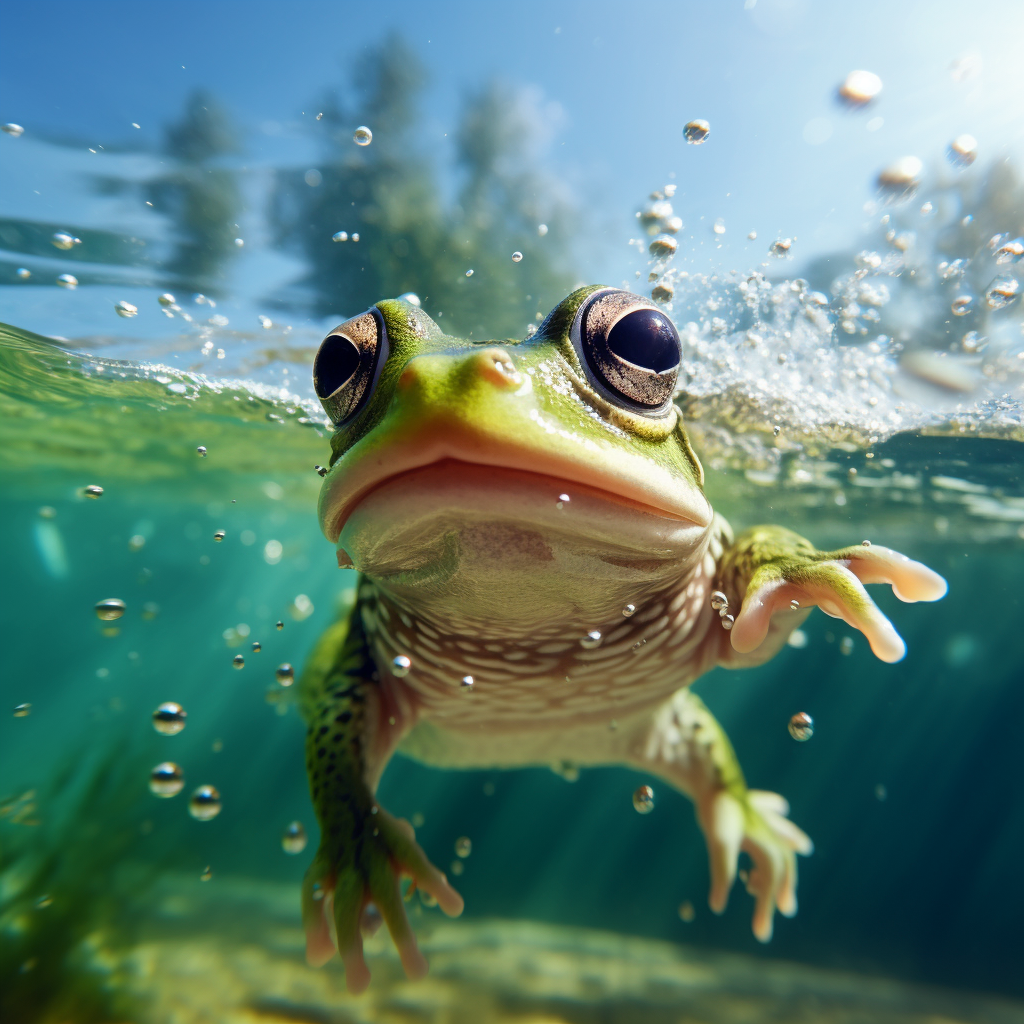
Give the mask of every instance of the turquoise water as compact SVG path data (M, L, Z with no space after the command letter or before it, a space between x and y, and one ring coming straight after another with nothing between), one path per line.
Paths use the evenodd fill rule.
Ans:
M402 47L362 25L373 48L348 92L284 116L266 99L241 100L195 48L196 77L168 109L152 82L139 92L137 131L81 114L89 145L26 91L24 134L0 135L0 318L16 326L0 327L0 623L0 1004L11 1021L331 1019L461 1019L460 1000L476 1000L485 1019L1024 1020L1018 852L1023 841L1020 580L1024 571L1024 372L1021 300L990 301L993 279L1024 274L1012 244L1024 231L1018 156L995 145L1004 55L996 47L932 139L909 126L953 87L924 58L964 56L949 38L930 35L907 53L922 82L915 94L897 70L883 76L893 104L850 113L833 102L842 75L885 49L862 37L862 59L793 76L818 106L793 115L809 173L835 159L857 165L864 197L851 198L837 175L816 177L802 213L765 196L779 166L741 136L741 104L706 107L713 133L700 148L682 142L683 117L657 117L643 130L673 136L672 158L638 148L643 168L602 170L544 99L559 96L575 120L599 123L561 76L540 68L491 86L480 70L463 111L433 109L417 60L450 89L457 84L416 34ZM578 281L590 278L648 293L658 286L683 338L685 380L679 403L707 472L709 498L737 526L779 521L827 548L870 538L927 563L949 579L949 595L937 605L902 605L888 592L873 595L909 644L905 661L884 666L846 626L815 611L795 645L756 671L711 673L695 687L731 735L750 785L784 793L816 851L800 863L799 912L762 948L749 933L751 901L738 885L721 918L706 910L707 856L688 801L655 781L655 812L638 816L630 796L645 777L618 767L586 770L574 782L549 770L442 772L396 757L380 785L382 804L420 823L416 835L439 867L459 861L467 915L447 932L438 911L414 904L413 920L436 967L435 982L404 989L382 939L372 950L379 995L348 1001L335 963L319 982L301 966L297 887L318 839L303 769L303 723L274 670L303 663L319 634L353 600L354 573L339 569L314 515L331 430L312 392L309 366L326 329L377 299L414 290L443 328L475 338L521 336ZM916 188L897 196L875 191L874 177L889 160L917 147L925 162ZM751 166L729 210L706 164L746 153ZM987 152L964 171L943 154L967 112ZM167 759L185 768L185 793L162 801L148 791L150 769ZM202 783L218 788L224 808L211 822L188 817L187 795ZM179 701L189 716L180 736L157 735L150 716L162 701ZM647 246L680 213L675 258L653 259ZM785 727L797 710L814 716L814 738L795 744ZM281 837L294 820L310 833L305 851L286 854ZM125 601L123 618L98 621L93 605L109 597ZM748 31L765 33L777 5L757 4ZM884 158L868 121L884 112L890 133ZM288 36L282 9L268 5L268 25ZM350 129L367 123L372 145L356 148ZM793 252L770 256L771 243L794 236ZM450 14L449 36L475 31ZM472 839L471 856L455 857L459 837ZM96 5L107 25L120 8ZM81 242L55 247L60 230Z

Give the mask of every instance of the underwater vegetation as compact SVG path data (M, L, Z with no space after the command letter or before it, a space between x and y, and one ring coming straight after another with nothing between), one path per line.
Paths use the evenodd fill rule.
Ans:
M140 859L140 851L154 824L144 817L144 789L139 785L143 761L124 754L125 736L112 736L92 751L83 745L48 774L38 789L25 790L0 801L0 1020L45 1023L73 1020L78 1024L128 1019L138 1010L137 1001L128 994L117 957L132 942L147 889L161 871L161 856Z

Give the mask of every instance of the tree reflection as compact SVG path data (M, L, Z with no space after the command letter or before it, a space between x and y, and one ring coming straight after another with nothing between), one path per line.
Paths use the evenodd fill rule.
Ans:
M165 268L186 287L216 292L218 283L224 282L226 265L236 249L234 240L238 233L237 221L241 210L241 195L235 171L220 164L223 159L240 152L238 137L225 110L206 92L198 91L188 99L181 119L166 129L164 151L178 164L172 172L151 182L148 188L149 199L157 211L166 215L174 225L174 251Z
M390 38L357 61L351 97L331 96L317 126L323 135L324 157L316 171L280 173L272 215L279 242L303 253L310 267L306 281L317 313L349 314L381 298L414 291L445 329L472 337L522 336L538 312L549 309L570 287L568 244L572 210L554 184L536 172L533 140L544 129L536 109L520 95L494 84L466 97L455 139L454 165L460 182L453 201L444 202L436 170L417 146L418 102L427 78L417 57L400 39ZM362 123L375 133L370 147L355 146L351 133ZM339 230L347 233L349 241L331 241ZM524 253L522 263L512 263L513 251Z

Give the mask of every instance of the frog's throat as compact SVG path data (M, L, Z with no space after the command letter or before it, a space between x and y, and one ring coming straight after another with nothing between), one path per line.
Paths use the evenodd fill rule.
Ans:
M712 519L711 505L697 485L672 478L669 473L634 456L624 456L615 452L600 452L600 457L572 458L558 450L544 450L509 439L498 446L455 419L444 423L423 424L418 430L379 446L358 444L334 465L321 491L318 513L323 534L336 545L349 516L373 491L410 472L444 462L516 471L548 479L558 488L581 486L655 516L706 530Z

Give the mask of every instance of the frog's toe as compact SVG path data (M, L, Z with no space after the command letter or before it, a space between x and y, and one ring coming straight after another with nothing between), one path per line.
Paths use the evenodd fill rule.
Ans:
M897 597L904 602L933 601L941 599L948 591L947 581L939 574L922 563L914 560L890 548L877 545L860 545L834 553L836 557L844 562L863 584L889 583Z
M766 639L773 615L795 616L793 626L798 622L801 612L811 606L818 606L830 616L841 619L865 635L875 655L885 662L898 662L906 653L906 646L891 622L878 608L865 589L861 579L845 564L839 561L824 561L795 567L781 579L776 578L748 589L731 634L732 645L740 653L752 652Z
M354 995L365 990L371 978L363 953L363 934L372 934L382 921L386 923L409 979L421 978L427 971L427 963L416 942L401 896L400 880L403 875L411 877L416 886L434 896L444 911L453 917L462 912L463 900L431 863L415 841L412 826L377 807L373 828L343 856L331 857L322 847L306 876L303 888L303 918L307 942L307 961L317 967L329 961L337 949L345 969L347 989Z
M747 891L756 899L752 925L755 936L762 942L770 941L773 929L773 917L776 909L786 917L796 914L797 853L807 855L814 848L809 837L786 817L788 806L783 798L773 793L749 790L744 801L724 790L719 790L698 804L698 816L707 841L711 871L710 908L718 914L724 910L736 872L737 857L741 850L749 855L753 864L746 881Z

